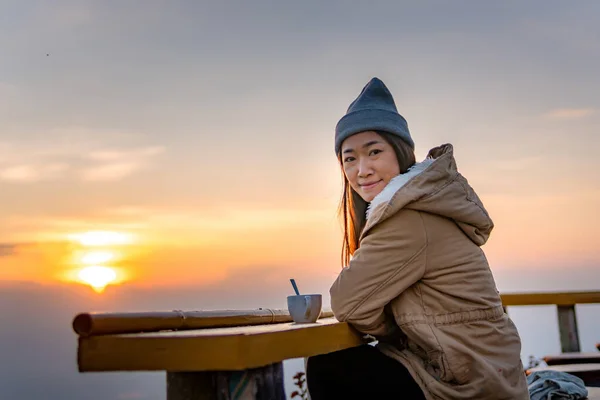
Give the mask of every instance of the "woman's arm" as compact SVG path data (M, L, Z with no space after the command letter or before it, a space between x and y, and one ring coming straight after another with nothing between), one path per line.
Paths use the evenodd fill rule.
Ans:
M392 334L397 327L395 323L384 311L384 306L424 276L426 262L425 255L427 240L422 218L419 212L411 210L402 210L374 227L361 241L359 249L355 252L349 266L343 269L330 289L332 311L338 320L348 322L361 332L375 336L386 336Z

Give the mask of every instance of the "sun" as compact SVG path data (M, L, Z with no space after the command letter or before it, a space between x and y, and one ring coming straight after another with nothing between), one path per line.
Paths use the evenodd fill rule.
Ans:
M113 268L102 266L89 266L85 267L79 271L78 276L79 280L91 286L96 292L101 293L105 289L107 285L116 281L117 279L117 272Z
M85 284L89 286L98 293L102 293L108 285L117 285L129 280L131 276L124 266L131 260L132 245L137 242L137 238L131 233L113 231L95 230L66 234L67 238L75 244L65 258L65 264L72 267L62 271L60 275L63 280Z

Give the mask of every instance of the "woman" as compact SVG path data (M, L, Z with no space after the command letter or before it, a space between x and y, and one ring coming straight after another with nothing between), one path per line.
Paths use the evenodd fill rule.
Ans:
M415 164L414 145L405 120L397 111L392 95L382 81L374 77L365 87L336 126L335 147L344 175L344 193L340 209L345 225L342 259L344 267L330 290L332 310L338 320L348 322L361 332L379 339L376 347L368 345L309 358L307 362L307 381L312 400L339 398L457 400L467 399L490 400L528 400L529 396L520 356L521 344L517 329L502 308L501 300L486 258L480 247L486 242L493 228L493 223L482 203L465 178L458 173L451 144L433 148L423 162Z

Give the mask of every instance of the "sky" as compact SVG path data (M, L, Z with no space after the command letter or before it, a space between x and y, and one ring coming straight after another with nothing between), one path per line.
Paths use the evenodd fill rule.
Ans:
M318 2L216 2L30 1L0 0L0 289L2 334L25 346L25 328L40 349L23 358L23 366L0 375L0 391L31 399L55 387L57 399L66 387L83 390L95 381L99 398L153 398L145 375L76 375L74 359L64 360L52 379L39 369L39 385L18 385L31 364L61 356L39 332L51 332L65 354L74 354L76 344L69 322L77 311L284 307L292 276L303 291L323 293L328 302L328 288L340 269L341 232L336 213L341 191L341 175L333 149L334 126L366 83L376 75L388 85L416 143L417 159L423 159L430 148L452 142L459 169L481 197L496 225L485 250L500 291L598 290L600 172L600 74L600 3L548 1L377 1L352 5L340 1ZM537 341L530 309L514 313L525 343L524 354L557 351L556 336ZM591 334L600 324L584 306L580 326L586 347L594 344ZM108 376L121 391L101 392ZM553 310L547 311L548 331L555 331Z

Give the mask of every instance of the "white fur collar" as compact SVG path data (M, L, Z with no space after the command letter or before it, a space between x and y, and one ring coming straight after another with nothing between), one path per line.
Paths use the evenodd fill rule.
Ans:
M367 219L370 217L371 211L381 204L390 201L396 192L400 189L413 178L421 173L435 161L433 158L428 158L419 163L415 163L408 171L393 178L390 181L384 188L370 203L367 208L366 215Z

